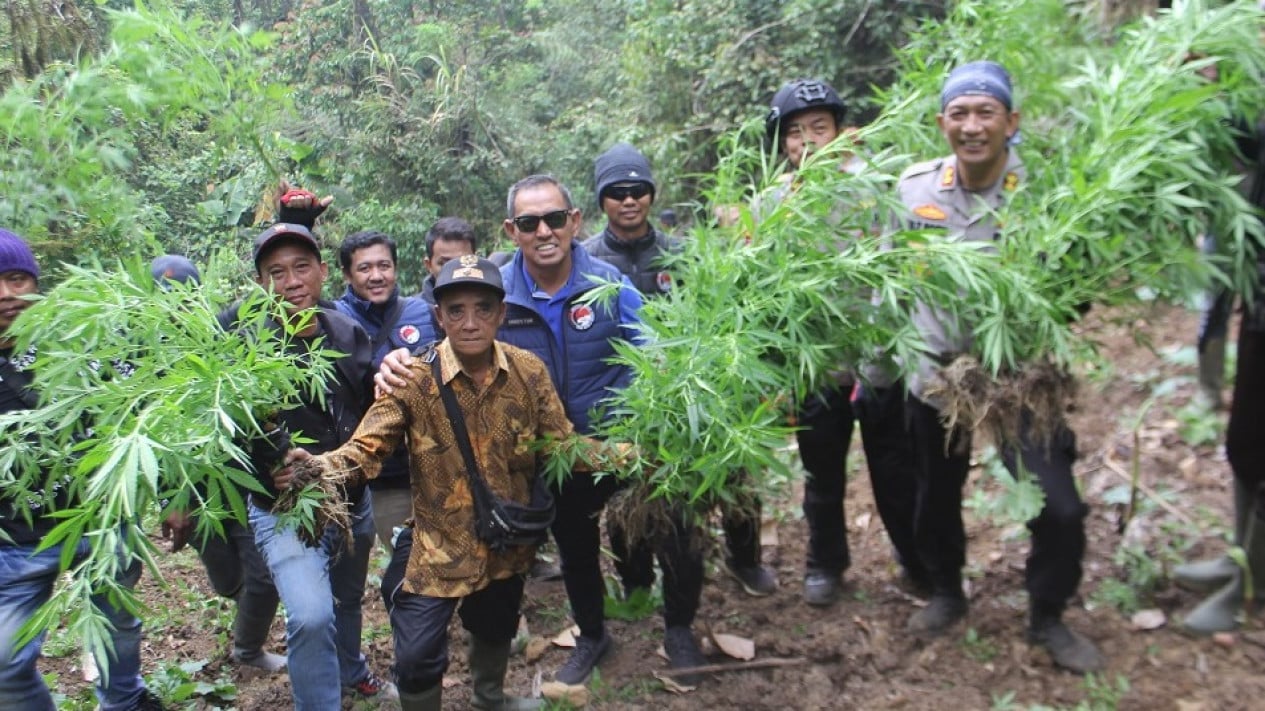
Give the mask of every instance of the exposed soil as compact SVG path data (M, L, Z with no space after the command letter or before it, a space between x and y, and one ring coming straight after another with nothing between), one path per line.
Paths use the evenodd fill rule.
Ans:
M661 623L657 617L610 624L618 645L591 686L591 707L607 709L845 709L994 709L1044 707L1201 710L1262 708L1265 704L1265 632L1259 619L1222 643L1185 637L1176 630L1180 614L1199 599L1161 580L1156 591L1141 590L1142 606L1164 611L1169 623L1156 631L1136 631L1128 617L1096 596L1105 581L1126 579L1126 568L1115 561L1118 548L1126 544L1154 564L1168 564L1172 551L1195 555L1221 552L1230 508L1229 473L1219 442L1192 447L1181 439L1176 412L1195 395L1194 366L1161 354L1193 343L1198 316L1182 309L1159 307L1141 318L1119 324L1093 313L1083 328L1100 343L1109 367L1085 371L1072 423L1079 437L1078 477L1091 508L1085 578L1068 620L1099 643L1111 662L1107 673L1093 683L1053 668L1045 654L1023 642L1026 605L1022 575L1027 546L1022 525L997 525L967 510L971 609L968 622L948 637L927 644L906 637L902 627L919 602L898 588L888 543L873 506L858 442L854 441L847 509L853 566L846 575L849 595L830 609L809 608L800 601L806 530L793 491L774 506L777 542L764 555L780 575L781 589L769 598L751 598L719 571L713 554L696 629L730 633L754 639L757 659L795 660L782 667L714 673L693 693L670 694L652 674L667 665L659 655ZM192 691L187 708L277 709L290 707L288 678L240 670L225 662L231 608L213 598L195 557L184 552L168 558L166 589L147 576L143 593L154 611L147 628L146 674L163 681L179 675L163 670L184 662L205 662L190 678L209 684L232 682L237 698L219 701L204 688ZM550 638L569 624L562 583L531 581L524 606L531 632ZM1110 503L1127 487L1134 447L1134 422L1158 384L1175 377L1176 390L1155 400L1137 428L1141 481L1163 504L1143 494L1126 534L1117 531L1125 507ZM68 708L81 708L86 691L74 645L54 634L43 669L57 672L56 685ZM365 649L375 670L386 675L391 661L390 636L374 576L365 602ZM567 650L551 646L535 664L517 656L511 665L508 686L521 694L563 661ZM468 708L469 693L461 632L455 624L444 708ZM967 491L997 492L998 486L976 466ZM280 619L273 624L273 651L285 649ZM1134 343L1136 333L1149 334L1154 350ZM1128 691L1114 691L1123 679Z

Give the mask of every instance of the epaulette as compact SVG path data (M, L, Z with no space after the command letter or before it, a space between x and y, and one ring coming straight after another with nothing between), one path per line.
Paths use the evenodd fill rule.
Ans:
M945 159L943 157L934 159L918 162L910 166L903 171L900 177L900 182L905 180L918 176L934 172L939 170L943 166Z

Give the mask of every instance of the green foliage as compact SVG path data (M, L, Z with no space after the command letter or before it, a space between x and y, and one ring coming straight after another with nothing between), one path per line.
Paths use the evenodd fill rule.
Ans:
M197 681L196 676L209 664L205 659L175 664L168 664L153 674L146 677L146 686L168 703L178 703L185 704L196 701L201 703L228 704L236 700L237 690L230 675L223 675L213 682Z
M974 627L968 627L960 644L966 655L975 661L982 664L988 663L997 656L999 650L995 641L981 636Z
M1220 441L1224 427L1222 419L1218 413L1205 405L1195 402L1191 402L1176 411L1176 415L1179 423L1179 435L1184 442L1193 447L1213 445Z
M0 133L7 138L0 166L0 222L29 237L38 250L52 257L71 259L96 253L125 253L161 230L169 228L161 206L172 194L149 198L127 181L140 155L137 136L192 135L200 149L219 144L226 150L243 142L255 149L259 160L269 162L260 137L263 117L285 108L285 95L264 81L261 53L271 41L267 34L230 29L222 23L182 15L160 2L156 6L111 13L111 41L101 56L86 56L77 64L52 64L30 80L11 84L0 97Z
M604 599L604 613L606 618L633 621L646 619L653 616L661 606L663 602L661 588L657 584L654 589L634 588L628 596L621 593L622 587L619 581L607 577L606 582L607 589Z
M987 496L980 487L975 490L976 497L963 503L978 515L999 524L1021 524L1035 519L1043 508L1045 500L1044 493L1032 474L1021 466L1017 477L1013 477L1005 467L995 447L988 446L980 456L981 465L988 482L999 489L994 496ZM982 480L977 486L984 485Z
M942 303L951 299L967 320L990 325L979 330L983 341L1017 323L1070 351L1063 321L1033 284L1034 273L997 268L995 257L975 245L914 235L893 246L872 233L878 211L891 207L890 187L899 156L879 154L857 175L840 171L842 142L812 154L789 185L774 178L780 171L742 135L733 138L716 174L711 194L716 204L732 204L736 197L756 198L740 207L737 224L730 228L698 227L668 267L683 286L641 308L646 343L619 349L618 359L635 373L634 381L616 397L615 418L602 427L603 436L635 443L648 462L642 482L653 495L675 500L731 500L743 486L734 481L761 480L768 471L786 475L776 452L791 431L785 420L787 406L827 385L840 364L872 362L879 353L901 362L915 362L924 347L908 320L907 305L912 300ZM1026 353L1000 347L988 365L994 370L1019 361Z
M1063 706L1053 707L1040 704L1024 705L1015 701L1017 694L1013 690L1001 694L992 693L991 711L1115 711L1131 688L1128 678L1123 675L1117 675L1113 681L1107 679L1105 675L1087 674L1082 682L1086 695L1084 700L1074 706Z
M100 592L133 610L138 605L132 593L117 582L120 573L139 560L160 576L155 560L156 549L138 525L143 514L161 504L198 513L198 535L223 535L222 522L227 516L245 520L244 490L260 488L251 474L225 465L231 461L250 461L241 448L271 414L295 405L301 396L319 398L331 369L331 354L320 350L303 357L288 350L288 336L253 337L273 331L268 322L282 308L257 289L237 310L243 335L226 335L215 319L221 305L210 288L156 287L145 263L132 261L115 273L69 266L67 279L27 310L10 329L19 354L37 343L34 386L41 398L37 409L0 415L0 484L12 500L52 505L60 489L67 502L54 513L59 523L41 542L42 548L62 548L62 566L75 574L34 617L24 634L29 635L62 621L102 659L107 640L103 623L87 599ZM72 556L82 541L89 551L81 561ZM216 284L218 276L208 272L207 283Z
M899 83L879 95L888 108L870 128L872 141L925 155L944 153L930 120L944 73L955 64L985 56L1007 66L1015 80L1024 138L1018 149L1027 166L1029 179L997 219L1004 226L998 262L1025 273L1050 300L1054 311L1072 315L1079 304L1131 304L1147 293L1180 298L1215 279L1245 290L1252 277L1248 269L1261 226L1250 214L1230 175L1234 120L1256 116L1265 106L1258 79L1265 70L1265 49L1255 36L1259 14L1245 3L1211 8L1201 2L1182 3L1171 13L1131 26L1111 46L1095 42L1086 23L1068 15L1056 0L1004 0L996 3L958 2L944 23L925 25L918 38L900 53L903 69ZM1007 350L1023 357L1041 353L1069 363L1065 333L1005 326L1027 321L1011 310L1010 317L988 323L998 329L976 339L982 361L1005 363ZM1208 227L1228 238L1215 272L1199 258L1194 238ZM1219 82L1209 83L1195 73L1204 63L1184 61L1190 51L1204 52L1222 70ZM1014 26L1032 27L1037 36L1009 31ZM1044 51L1032 54L1035 41ZM939 304L956 311L957 303Z

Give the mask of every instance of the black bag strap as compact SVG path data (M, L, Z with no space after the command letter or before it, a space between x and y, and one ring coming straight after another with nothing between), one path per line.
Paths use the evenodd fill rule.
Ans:
M381 345L386 342L395 326L403 311L403 300L405 297L397 295L394 303L390 310L385 314L380 327L376 333L372 336L371 341L372 347L371 352L376 354Z
M436 350L431 350L431 364L434 379L447 413L450 425L454 432L456 443L462 455L470 483L472 496L482 496L485 501L491 497L491 493L479 472L464 419L457 402L454 391L443 382L439 357Z

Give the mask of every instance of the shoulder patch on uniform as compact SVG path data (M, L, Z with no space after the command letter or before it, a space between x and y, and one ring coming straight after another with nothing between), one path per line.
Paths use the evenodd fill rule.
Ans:
M1004 179L1003 186L1004 191L1013 191L1017 186L1020 180L1019 175L1015 172L1007 172Z
M902 180L921 175L933 172L939 169L943 163L943 157L916 163L910 166L903 171L900 178Z
M919 217L930 220L942 220L946 219L947 215L944 211L934 204L924 204L913 208L912 212Z

